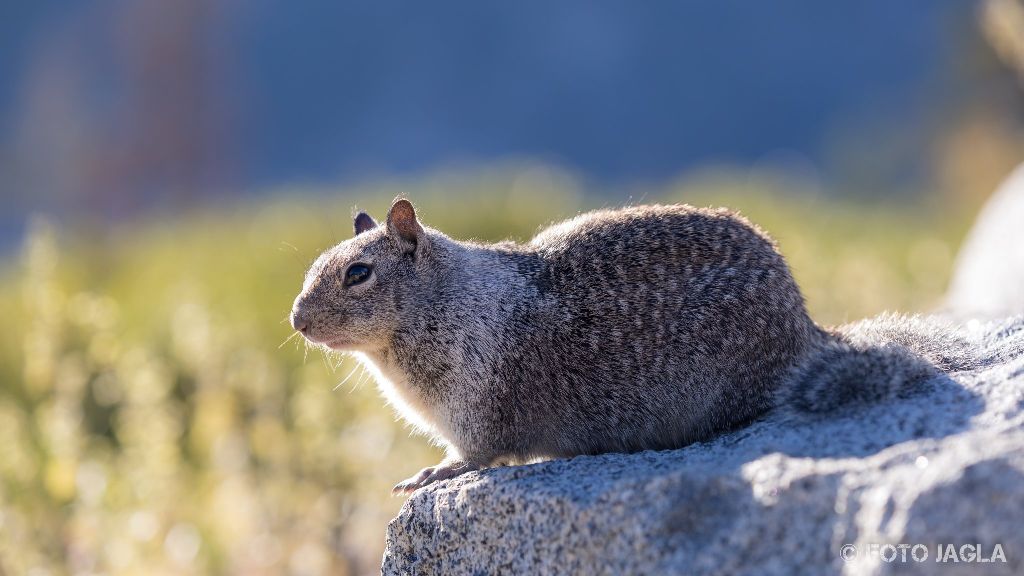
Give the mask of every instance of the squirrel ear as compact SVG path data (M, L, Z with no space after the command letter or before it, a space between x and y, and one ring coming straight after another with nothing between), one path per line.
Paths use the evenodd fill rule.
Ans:
M419 256L426 247L427 241L424 230L417 219L413 205L406 199L398 197L394 202L387 215L387 228L389 233L398 240L400 246L407 252L414 252Z
M354 229L356 236L377 226L377 224L370 215L364 212L359 212L354 219Z

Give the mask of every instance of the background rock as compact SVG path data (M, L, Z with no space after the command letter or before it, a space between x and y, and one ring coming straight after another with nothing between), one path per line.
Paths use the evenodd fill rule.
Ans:
M965 242L960 254L947 298L947 306L960 316L993 316L1024 311L1024 164L1022 164L1005 181L986 204Z

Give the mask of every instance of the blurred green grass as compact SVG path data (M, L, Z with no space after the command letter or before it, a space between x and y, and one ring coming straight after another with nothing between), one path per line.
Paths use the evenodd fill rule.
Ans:
M334 193L287 190L257 204L223 206L172 217L154 216L110 230L58 229L44 219L36 220L20 254L0 270L0 312L9 326L0 336L0 574L105 572L111 574L338 574L378 571L386 524L403 502L389 496L390 485L440 458L423 438L412 438L375 393L372 382L349 361L308 349L294 338L285 319L306 268L321 250L349 237L354 205L382 218L393 196L406 193L417 205L423 221L457 238L525 240L545 225L588 209L622 202L584 197L570 178L541 168L524 171L446 175L413 184L388 184ZM788 191L784 183L719 175L635 195L644 202L685 202L697 205L725 205L741 211L777 239L820 322L833 324L888 310L926 311L939 304L957 248L971 215L922 204L858 204Z

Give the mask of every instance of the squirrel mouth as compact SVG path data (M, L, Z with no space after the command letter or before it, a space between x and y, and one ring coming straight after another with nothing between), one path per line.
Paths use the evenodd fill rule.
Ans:
M310 343L318 346L322 346L334 350L348 350L355 347L356 343L346 339L337 337L333 338L329 337L320 337L305 333L303 333L303 337Z
M310 342L317 345L325 347L331 350L340 351L352 350L359 346L356 342L343 338L307 338Z

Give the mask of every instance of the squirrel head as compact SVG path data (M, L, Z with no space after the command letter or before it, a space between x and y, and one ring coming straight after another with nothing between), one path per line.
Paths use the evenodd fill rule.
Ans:
M355 236L322 253L307 272L301 292L295 300L291 315L292 325L310 342L338 350L372 350L386 347L397 327L401 324L400 304L410 300L409 295L420 290L431 254L432 238L418 220L413 206L407 199L399 198L394 201L383 225L378 225L370 215L360 211L354 218Z

